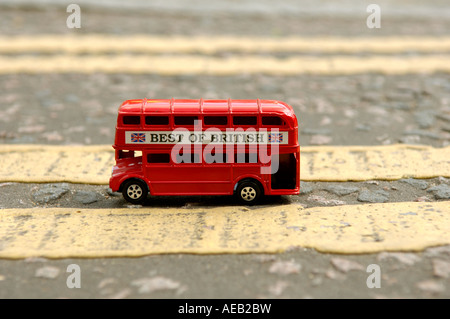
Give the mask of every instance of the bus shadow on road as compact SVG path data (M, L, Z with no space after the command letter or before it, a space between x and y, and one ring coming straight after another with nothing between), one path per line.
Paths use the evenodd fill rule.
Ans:
M142 206L145 207L161 208L174 207L184 208L195 207L225 207L242 206L238 199L233 196L149 196ZM261 199L257 205L249 206L249 208L254 207L277 205L283 205L290 204L292 201L289 196L276 195L274 196L267 196Z

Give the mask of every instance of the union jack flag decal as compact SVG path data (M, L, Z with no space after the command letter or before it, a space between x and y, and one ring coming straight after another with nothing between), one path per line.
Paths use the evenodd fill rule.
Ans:
M131 136L131 142L134 143L141 143L145 142L145 133L132 133Z
M268 136L268 142L271 143L282 143L283 141L283 134L281 133L269 133Z

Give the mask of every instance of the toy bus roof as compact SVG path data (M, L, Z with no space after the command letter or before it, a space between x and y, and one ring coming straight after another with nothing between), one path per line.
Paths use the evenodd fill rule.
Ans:
M240 114L259 114L278 114L290 117L296 116L291 106L283 102L275 100L261 100L257 99L251 100L231 100L233 99L223 100L183 99L136 99L124 101L119 108L119 113L126 114L178 114L182 113L187 114L217 114L221 113Z

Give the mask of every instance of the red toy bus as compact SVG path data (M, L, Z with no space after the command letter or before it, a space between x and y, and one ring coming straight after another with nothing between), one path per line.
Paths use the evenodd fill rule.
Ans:
M300 147L298 141L298 122L292 107L284 102L269 100L236 100L139 99L126 101L119 107L114 147L116 164L113 168L109 184L113 192L120 191L128 202L142 204L149 195L236 195L242 203L249 205L255 203L264 195L292 195L299 194L300 186Z

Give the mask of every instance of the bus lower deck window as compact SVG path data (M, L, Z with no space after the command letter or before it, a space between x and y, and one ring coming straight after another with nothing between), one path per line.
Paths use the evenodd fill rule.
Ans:
M119 159L124 158L131 158L135 157L135 155L134 151L124 150L120 150L119 153L118 157Z
M249 153L237 152L234 157L235 163L258 163L258 153Z
M176 162L177 164L184 163L200 163L200 158L199 154L195 153L184 153L180 154L177 154L176 157Z
M147 162L150 163L170 163L170 154L168 153L153 153L147 155Z
M212 163L228 163L228 157L226 153L210 153L212 154L205 153L204 155L204 159L205 163L211 164Z

